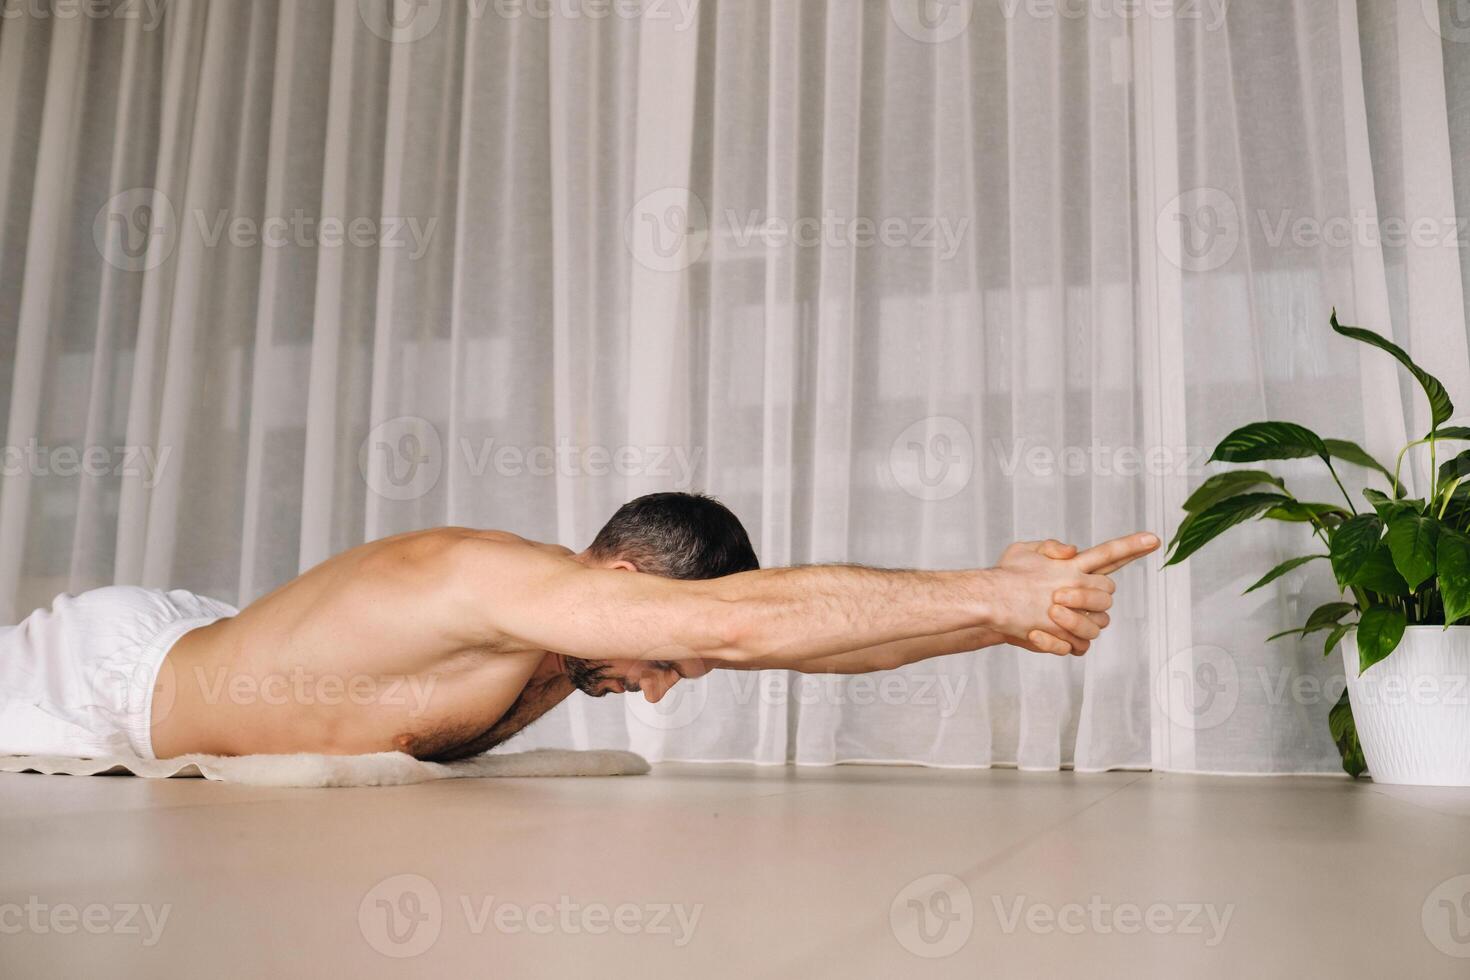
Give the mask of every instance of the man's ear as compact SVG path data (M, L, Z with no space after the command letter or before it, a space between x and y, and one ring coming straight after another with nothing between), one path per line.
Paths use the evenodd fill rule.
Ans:
M608 569L617 570L624 570L636 572L640 570L631 562L624 559L619 559L606 566Z

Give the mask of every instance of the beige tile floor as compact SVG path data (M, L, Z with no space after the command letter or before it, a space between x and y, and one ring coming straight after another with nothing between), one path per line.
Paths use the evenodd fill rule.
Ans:
M182 781L0 774L0 977L535 976L644 977L1468 977L1470 958L1470 791L1397 789L1325 778L1234 778L1126 773L1094 775L860 767L782 769L664 764L647 778L456 781L382 789L282 790Z

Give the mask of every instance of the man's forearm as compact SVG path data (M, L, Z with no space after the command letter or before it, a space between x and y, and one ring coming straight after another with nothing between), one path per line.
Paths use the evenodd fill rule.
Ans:
M711 582L735 612L734 645L738 661L801 669L806 662L898 642L979 629L988 626L989 592L995 590L989 570L959 571L918 571L873 569L859 566L834 565L765 570L739 574Z
M900 640L809 659L793 664L780 659L747 661L739 663L711 662L710 666L729 669L794 669L804 673L857 674L891 670L910 664L937 657L975 651L1007 642L1005 637L986 627L976 627L945 633Z

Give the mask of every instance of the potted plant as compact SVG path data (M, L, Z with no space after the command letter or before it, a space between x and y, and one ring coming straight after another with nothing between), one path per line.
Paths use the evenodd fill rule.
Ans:
M1371 330L1339 324L1334 310L1330 325L1337 334L1371 345L1395 357L1415 377L1430 402L1431 431L1402 448L1391 471L1353 442L1321 437L1301 425L1278 421L1257 422L1232 431L1214 450L1211 462L1244 463L1316 457L1324 464L1344 498L1343 504L1302 501L1281 478L1263 469L1232 469L1209 477L1184 503L1185 517L1169 546L1168 566L1182 561L1225 531L1250 520L1269 519L1308 525L1320 548L1276 565L1245 591L1252 592L1309 563L1322 560L1334 575L1341 598L1314 609L1303 625L1271 637L1324 635L1324 657L1341 645L1348 686L1329 714L1329 727L1348 774L1358 777L1366 767L1377 782L1470 785L1470 607L1470 451L1441 453L1441 444L1470 440L1470 427L1446 425L1455 410L1443 385L1394 344ZM1401 477L1405 456L1415 448L1429 453L1431 485L1422 497L1411 498ZM1336 463L1366 468L1384 487L1364 489L1358 505L1344 487Z

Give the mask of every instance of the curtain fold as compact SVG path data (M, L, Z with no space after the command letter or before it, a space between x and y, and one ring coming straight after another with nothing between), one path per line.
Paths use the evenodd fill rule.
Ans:
M466 0L176 0L166 5L0 5L0 398L6 453L0 483L0 612L11 622L55 595L115 582L180 587L244 604L347 546L438 523L497 527L581 549L621 501L657 488L713 491L745 521L765 565L832 561L943 568L989 565L1011 540L1055 536L1086 544L1155 522L1166 536L1220 436L1255 418L1290 418L1386 455L1427 425L1423 403L1390 363L1329 334L1329 310L1398 338L1470 406L1470 29L1456 0L1221 0L1163 5L904 0L673 0L655 5L499 4ZM1307 568L1242 598L1259 571L1306 546L1300 529L1254 526L1237 530L1178 570L1122 572L1113 626L1086 657L1058 660L1001 647L858 678L716 671L654 707L632 698L571 699L510 746L628 746L655 758L821 764L849 761L1259 772L1337 770L1325 717L1342 685L1341 666L1308 643L1264 643L1331 590ZM1291 480L1327 500L1332 481L1293 463Z

